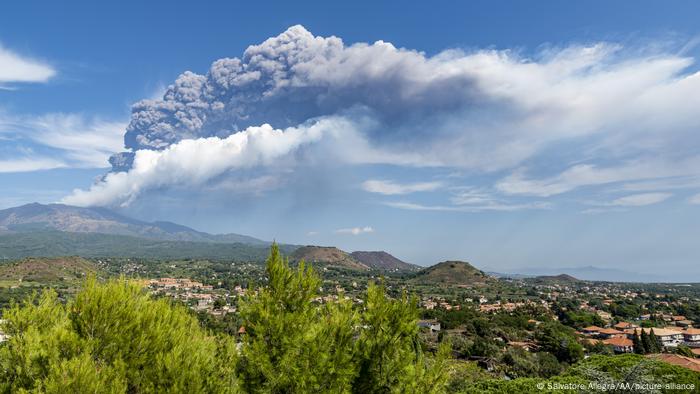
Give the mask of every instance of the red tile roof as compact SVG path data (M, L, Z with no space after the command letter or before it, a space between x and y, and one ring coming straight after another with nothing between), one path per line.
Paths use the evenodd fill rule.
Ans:
M624 333L618 330L610 328L605 328L607 329L603 329L599 330L599 333L609 335L624 334Z
M623 347L632 347L634 343L630 340L624 337L614 337L616 338L607 339L602 342L606 344L614 346Z
M700 372L700 360L696 360L691 358L675 354L655 354L653 355L648 355L647 357L666 362L671 364L676 365L693 370L693 371Z

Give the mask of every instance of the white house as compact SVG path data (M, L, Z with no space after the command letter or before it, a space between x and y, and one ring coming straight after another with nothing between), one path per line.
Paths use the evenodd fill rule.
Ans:
M430 330L432 332L438 332L441 330L441 326L439 322L435 320L419 320L418 322L418 326L422 328L426 328Z
M650 334L652 330L661 343L665 347L676 347L683 342L683 332L664 328L642 328L646 334Z
M695 345L700 345L700 329L694 328L689 328L682 332L682 333L684 341L687 343Z

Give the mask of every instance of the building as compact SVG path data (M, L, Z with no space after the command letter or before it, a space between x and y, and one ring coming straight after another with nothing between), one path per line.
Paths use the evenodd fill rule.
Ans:
M692 321L686 319L684 320L677 320L673 322L679 327L692 327L693 323Z
M430 330L432 332L438 332L441 330L441 326L439 322L436 320L419 320L418 322L418 326L422 328L426 328Z
M598 335L600 337L604 339L607 339L617 337L625 337L625 333L616 329L610 328L607 328L599 330Z
M590 326L582 329L581 332L582 334L592 336L597 336L602 328L595 326Z
M608 321L612 320L612 315L609 313L604 311L600 311L600 310L596 312L600 318L606 321Z
M614 337L612 338L603 340L603 343L607 345L612 346L613 350L617 353L629 353L634 352L633 341L625 337Z
M694 328L689 328L682 332L683 338L686 343L690 345L700 346L700 329Z
M515 341L511 341L507 344L512 347L516 347L521 348L527 351L538 350L539 346L533 342L529 341L521 341L523 342Z
M639 326L632 323L626 322L620 322L616 324L612 327L618 330L622 330L629 329L638 328Z
M683 333L684 332L665 328L641 328L646 334L650 334L652 330L658 339L664 347L676 347L683 342Z
M692 358L679 355L675 354L654 354L652 355L648 355L647 357L668 363L686 368L700 373L700 361Z

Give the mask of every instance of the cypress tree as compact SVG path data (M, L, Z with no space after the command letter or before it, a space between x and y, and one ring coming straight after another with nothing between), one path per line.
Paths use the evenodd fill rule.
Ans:
M651 344L652 348L650 351L652 353L657 353L661 352L662 348L660 341L656 335L655 334L653 328L650 331L649 340Z
M641 336L641 340L642 346L644 350L644 354L648 354L653 352L654 348L649 336L646 332L646 331L642 330Z
M636 354L640 354L640 355L645 353L645 350L638 334L636 330L635 330L633 338L633 345L634 353Z

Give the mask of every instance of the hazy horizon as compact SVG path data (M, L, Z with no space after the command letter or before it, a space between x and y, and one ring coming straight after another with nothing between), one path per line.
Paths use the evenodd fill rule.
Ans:
M293 244L336 246L344 250L385 250L403 260L423 266L450 259L466 260L483 269L509 273L538 268L595 267L700 283L698 235L700 228L700 129L700 85L697 4L685 1L671 8L644 1L630 5L599 2L567 7L554 2L527 4L501 2L458 4L361 3L354 6L316 3L284 5L274 13L257 4L202 7L142 5L133 13L112 5L87 3L32 5L12 3L0 21L0 209L34 202L106 207L143 221L170 221L210 233L235 233Z

